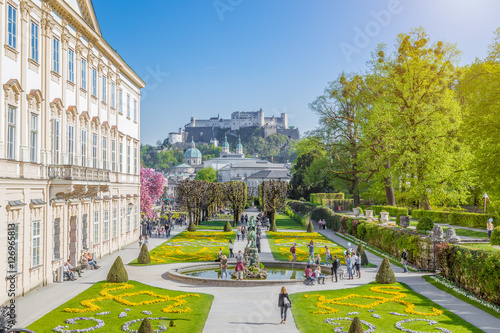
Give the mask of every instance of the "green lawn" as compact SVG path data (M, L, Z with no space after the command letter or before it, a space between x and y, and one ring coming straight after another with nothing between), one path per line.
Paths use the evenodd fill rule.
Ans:
M276 224L278 229L302 230L306 230L307 228L308 227L304 226L291 218L289 216L281 214L277 214L276 217Z
M95 284L88 289L44 316L32 324L28 328L36 332L52 332L57 326L68 326L65 331L86 329L99 324L93 320L79 320L74 324L66 323L66 320L79 317L91 317L104 321L104 326L95 331L99 332L115 333L122 332L122 326L129 321L149 317L162 319L151 320L154 331L160 325L168 327L168 332L202 332L214 297L207 294L175 291L153 287L134 281L129 281L124 284L108 284L104 281ZM129 330L137 330L141 323L140 321L130 325ZM80 303L86 300L94 300L86 307ZM143 302L153 301L162 300L152 304L143 304ZM127 313L126 317L118 318L121 312ZM174 321L175 327L169 327L170 319ZM97 314L108 311L111 313L97 316ZM113 288L122 288L119 290L109 290ZM150 315L141 312L150 311ZM64 311L65 309L72 310L73 312ZM119 296L126 293L129 295Z
M492 252L500 251L498 248L493 248L493 246L489 243L471 243L473 244L468 244L460 245L474 250L480 250Z
M229 255L228 244L230 238L234 243L235 236L235 232L200 231L193 232L184 231L160 245L150 251L151 262L149 265L185 262L214 261L217 257L218 250L222 247L224 255ZM129 263L138 265L136 259Z
M197 230L223 230L224 226L226 222L224 219L224 221L220 220L211 220L209 221L205 221L200 224L196 226ZM232 221L230 221L230 222L232 226Z
M442 284L432 279L430 276L427 275L422 277L424 279L428 282L433 285L437 288L459 299L476 307L481 310L486 312L500 319L500 313L496 312L496 311L477 302L472 300L465 296Z
M320 332L333 331L335 327L344 326L343 331L348 331L352 321L341 319L331 320L338 325L324 322L328 319L339 318L352 318L357 317L375 326L377 332L402 332L395 327L396 323L406 319L419 319L434 320L438 323L431 328L428 322L417 321L402 323L402 327L415 331L432 332L439 332L436 327L445 328L455 333L470 332L481 332L477 328L423 296L411 290L407 285L400 283L389 285L382 285L371 283L360 287L337 290L305 292L289 295L293 305L292 312L299 332ZM394 315L389 312L408 315L404 316ZM368 326L363 325L363 330L368 330ZM375 319L374 314L381 317ZM369 290L373 288L378 290Z
M343 265L345 263L343 251L346 249L317 232L310 233L304 232L266 232L274 259L284 261L289 261L292 257L289 250L293 243L297 243L296 252L298 262L308 262L308 254L309 248L306 246L312 239L315 244L314 252L315 256L320 253L322 261L325 264L324 245L328 246L332 255L337 255Z

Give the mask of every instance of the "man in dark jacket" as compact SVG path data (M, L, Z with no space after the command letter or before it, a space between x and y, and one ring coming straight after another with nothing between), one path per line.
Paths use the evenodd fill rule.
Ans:
M332 283L333 281L333 276L335 276L335 282L338 282L338 278L337 273L338 268L341 266L340 261L337 256L336 254L332 263L331 269L332 273Z
M407 267L407 261L408 255L405 247L403 250L403 252L401 258L401 262L403 266L404 273L406 273L408 272Z

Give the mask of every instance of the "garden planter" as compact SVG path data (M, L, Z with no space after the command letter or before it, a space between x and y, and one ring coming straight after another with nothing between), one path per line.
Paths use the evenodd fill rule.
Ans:
M380 214L381 218L380 216L380 221L383 223L387 223L389 220L389 213L387 212L381 212Z

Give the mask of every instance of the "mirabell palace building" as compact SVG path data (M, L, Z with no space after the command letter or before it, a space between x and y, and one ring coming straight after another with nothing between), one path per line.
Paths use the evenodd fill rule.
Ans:
M115 251L137 239L139 235L140 210L139 206L140 184L139 180L140 90L146 85L140 78L102 37L91 0L0 0L0 76L2 92L0 96L0 273L0 304L7 302L7 276L15 275L16 295L21 295L30 290L53 282L65 260L71 258L74 264L80 260L82 251L88 250L97 258ZM12 235L8 244L8 234Z

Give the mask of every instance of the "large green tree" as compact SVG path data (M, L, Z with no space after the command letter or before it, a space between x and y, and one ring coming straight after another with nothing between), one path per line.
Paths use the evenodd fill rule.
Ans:
M457 66L460 53L454 45L441 42L431 43L428 34L421 28L397 36L396 51L387 54L385 47L380 47L373 60L373 72L377 78L380 89L378 98L374 102L371 121L384 123L385 138L380 151L383 160L390 162L391 175L397 175L400 193L407 200L414 200L421 208L430 209L431 202L456 203L464 198L466 187L466 175L469 152L459 136L459 129L464 118L457 97L455 85L461 74Z
M198 171L195 178L197 180L202 180L210 182L216 182L217 180L217 172L214 168L210 167L206 167Z
M225 192L228 200L231 202L233 210L233 228L237 223L239 218L243 212L246 204L247 198L247 187L246 183L237 181L232 182L224 183L225 187Z

